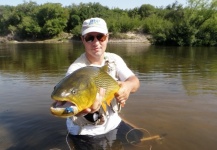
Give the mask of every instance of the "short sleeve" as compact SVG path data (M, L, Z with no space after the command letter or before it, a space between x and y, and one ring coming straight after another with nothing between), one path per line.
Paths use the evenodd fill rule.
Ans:
M75 60L69 67L66 73L66 77L67 76L76 70L77 70L83 67L87 66L88 63L84 54L83 54Z
M112 53L109 54L110 60L112 60L113 59L115 63L116 67L116 76L120 81L124 81L130 77L136 75L131 71L133 70L129 69L127 65L124 61L119 55Z

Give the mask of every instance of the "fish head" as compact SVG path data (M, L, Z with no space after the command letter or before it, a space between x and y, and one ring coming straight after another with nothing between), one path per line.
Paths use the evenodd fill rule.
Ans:
M52 114L59 117L64 117L64 118L76 115L76 114L85 109L91 106L95 100L97 91L97 88L91 80L87 75L88 74L75 74L77 73L70 75L61 80L54 88L53 93L52 91L51 98L56 101L52 104L50 109Z

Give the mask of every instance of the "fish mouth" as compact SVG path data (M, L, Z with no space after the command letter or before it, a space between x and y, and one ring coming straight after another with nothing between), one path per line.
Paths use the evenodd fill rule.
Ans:
M65 118L68 117L76 115L78 113L78 109L76 105L68 101L61 101L55 100L55 102L51 105L50 109L52 114L56 116Z
M52 105L53 108L66 108L72 106L76 106L76 105L68 101L61 101L55 100L55 101Z

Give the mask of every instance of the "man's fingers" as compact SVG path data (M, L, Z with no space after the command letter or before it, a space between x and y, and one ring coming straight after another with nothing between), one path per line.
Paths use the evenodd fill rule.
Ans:
M99 96L101 96L103 98L105 95L105 91L107 91L103 88L100 88L99 91Z
M104 88L100 88L99 91L96 96L96 100L95 101L91 107L91 112L94 112L100 109L102 102L103 99L105 95L105 89Z
M91 109L89 108L85 108L87 109L82 110L80 113L76 114L76 116L83 116L91 112Z
M93 104L91 107L91 110L92 112L95 111L100 107L101 103L101 97L99 93L97 93L95 102Z

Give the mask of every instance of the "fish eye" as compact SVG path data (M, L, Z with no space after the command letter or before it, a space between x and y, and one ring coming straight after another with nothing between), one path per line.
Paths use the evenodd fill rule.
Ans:
M71 92L73 95L77 94L77 90L76 89L72 89Z

